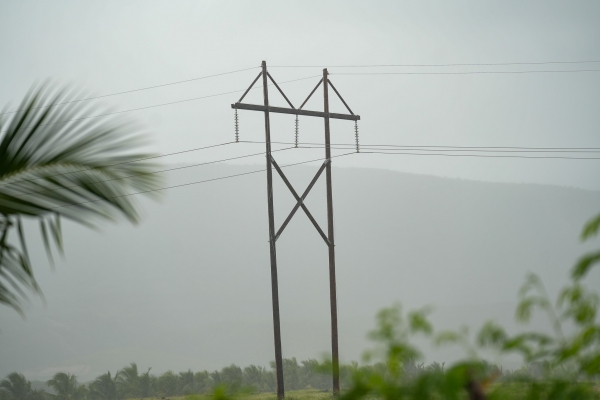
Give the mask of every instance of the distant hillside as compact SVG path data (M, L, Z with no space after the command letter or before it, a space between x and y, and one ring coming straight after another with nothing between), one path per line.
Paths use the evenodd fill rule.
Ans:
M35 225L29 230L36 271L48 303L45 307L36 301L24 321L8 309L0 310L0 377L17 370L34 379L47 379L59 369L77 373L81 382L136 361L142 370L151 366L153 372L214 369L233 363L266 365L273 358L265 174L256 174L169 190L160 204L146 203L147 219L139 226L103 226L101 234L65 223L66 261L53 272L48 267ZM579 231L587 219L600 210L600 192L536 185L487 183L407 174L381 170L333 168L341 357L345 360L358 359L368 342L364 339L377 310L398 301L411 308L431 304L438 306L434 319L439 326L456 327L462 323L475 324L491 317L510 323L516 292L528 270L540 274L551 291L559 289L575 259L587 249L578 242ZM329 349L327 247L300 209L277 243L284 357L318 357ZM185 170L169 177L172 185L257 169L253 167L227 165ZM325 230L324 181L320 181L305 202ZM276 215L279 226L295 202L276 176ZM318 167L300 166L286 171L301 193ZM442 362L453 354L436 349L429 356ZM597 273L591 281L600 283Z

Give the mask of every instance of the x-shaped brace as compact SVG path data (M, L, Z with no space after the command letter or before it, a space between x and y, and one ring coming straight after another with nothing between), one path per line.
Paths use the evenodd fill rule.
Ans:
M275 241L277 240L292 218L300 206L303 209L307 216L328 246L330 246L330 242L325 234L307 208L304 203L305 199L325 168L330 163L329 159L325 160L308 186L301 197L297 193L281 169L272 156L271 158L272 164L275 168L290 191L297 201L297 203L292 210L275 235Z

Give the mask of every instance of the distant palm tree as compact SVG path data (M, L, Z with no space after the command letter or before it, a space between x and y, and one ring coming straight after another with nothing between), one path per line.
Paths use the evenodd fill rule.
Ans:
M95 400L121 400L123 397L123 393L119 389L117 383L119 377L119 373L115 374L115 378L111 377L110 371L98 377L90 386L90 397Z
M190 369L186 372L180 372L179 375L179 383L178 381L179 392L184 395L188 395L193 393L197 391L194 380L194 374Z
M214 371L209 374L212 382L212 386L215 387L216 387L224 383L224 381L221 372L220 372L217 370Z
M331 377L329 372L331 369L329 362L321 363L315 359L309 359L301 362L302 366L300 369L300 385L303 390L307 385L315 388L324 389L329 388L331 384ZM344 367L342 364L340 371L340 376L342 376L344 371Z
M32 391L31 384L23 375L16 372L13 372L0 382L0 389L5 390L9 394L11 399L16 400L28 400L29 397Z
M173 396L177 394L178 379L177 375L175 375L173 371L169 370L161 375L157 380L156 385L157 383L157 390L161 395L166 396Z
M201 392L204 393L208 392L211 388L212 387L210 374L205 370L204 371L200 371L195 373L194 376L194 382L197 392Z
M157 165L151 161L152 155L139 150L145 142L134 126L120 122L102 112L98 118L89 102L79 100L84 94L68 89L56 90L47 84L32 88L15 112L0 113L0 302L22 312L20 304L27 298L23 288L41 293L35 280L24 237L22 219L27 216L38 220L48 256L52 259L50 241L52 237L57 249L62 252L61 217L92 227L100 219L116 220L120 216L137 223L139 215L135 200L129 194L133 192L149 193L159 187L160 180L154 173Z
M85 386L79 384L75 375L62 372L60 372L55 374L53 378L47 381L47 385L53 388L56 393L53 400L80 400L84 398L86 393Z
M136 363L132 363L128 366L123 368L118 374L118 378L117 382L120 387L122 392L127 396L132 397L140 397L140 377Z
M221 378L227 389L231 392L235 392L239 390L242 386L243 374L242 369L234 364L230 365L230 366L222 368L221 373Z
M265 389L264 384L265 375L266 371L264 367L253 365L244 368L243 373L243 379L244 385L253 387L258 393Z
M156 391L156 384L157 378L149 373L152 368L148 368L148 371L144 373L139 376L139 387L140 391L139 395L141 399L154 396Z
M304 389L301 385L300 380L302 373L300 366L297 361L298 360L294 357L290 359L286 358L283 359L283 366L284 380L286 387L290 390L295 390Z

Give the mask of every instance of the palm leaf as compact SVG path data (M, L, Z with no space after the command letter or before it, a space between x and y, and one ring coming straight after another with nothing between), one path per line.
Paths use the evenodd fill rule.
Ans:
M61 253L62 241L59 219L65 218L93 227L101 219L116 220L124 218L134 223L139 221L139 206L131 193L144 192L150 195L160 186L161 179L155 172L158 165L151 159L157 156L140 150L148 143L137 127L120 119L106 115L107 111L87 102L73 101L82 97L82 93L68 88L57 89L46 83L31 89L13 116L0 115L0 302L20 310L19 304L25 298L23 289L39 292L30 263L20 217L31 217L39 220L45 246L51 260L50 236ZM16 230L17 236L8 238L11 230ZM19 246L15 246L9 239L16 240Z

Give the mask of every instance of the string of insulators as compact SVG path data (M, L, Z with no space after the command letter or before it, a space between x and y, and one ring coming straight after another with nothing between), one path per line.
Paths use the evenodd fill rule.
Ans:
M235 141L236 143L239 142L239 128L238 111L236 107L234 116L235 128Z
M299 122L298 115L296 115L295 122L295 148L298 148L299 129Z
M357 121L355 121L355 137L356 149L356 153L359 153L359 135Z

